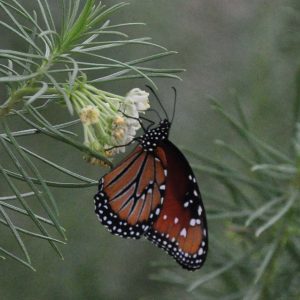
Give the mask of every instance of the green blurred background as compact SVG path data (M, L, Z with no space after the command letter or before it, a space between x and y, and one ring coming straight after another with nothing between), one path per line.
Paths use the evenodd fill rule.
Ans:
M287 139L293 128L292 120L293 100L296 96L295 78L299 61L299 22L299 1L251 0L129 0L129 5L112 18L113 22L147 22L147 27L130 28L127 32L134 36L151 36L153 41L179 53L163 61L157 61L155 65L186 68L186 72L182 74L183 81L157 80L161 97L167 102L166 106L171 110L173 96L171 86L177 86L179 99L170 139L177 144L206 155L225 159L213 143L216 138L222 138L235 145L235 138L225 126L216 113L211 110L208 97L213 96L231 109L232 92L238 93L254 131L265 140L287 151ZM147 241L131 241L112 236L100 225L93 211L93 198L96 189L55 190L60 210L60 220L67 230L68 244L62 247L65 259L61 261L45 242L24 238L33 254L33 261L38 272L32 272L13 260L0 261L0 299L8 300L21 299L103 299L107 300L124 299L204 299L199 292L198 297L187 293L184 288L151 280L150 276L160 270L153 262L172 263L172 259ZM40 153L76 171L95 179L103 175L102 171L83 162L80 153L62 145L58 149L56 141L35 137L21 141ZM121 95L134 87L144 88L144 79L117 83L108 83L99 87ZM146 50L141 47L127 47L113 53L119 58L144 56ZM17 49L22 47L10 33L1 29L1 48ZM203 190L214 192L215 184L204 172L198 179ZM201 270L191 274L174 265L177 271L192 279L205 272L210 264L209 256L206 265ZM50 119L55 123L63 120L65 114L53 111ZM8 236L0 230L1 242L9 246ZM0 196L7 193L6 187L0 182ZM34 1L23 0L24 7L30 8ZM48 1L54 10L59 11L55 1ZM109 6L120 1L102 1ZM57 174L44 172L52 180ZM4 14L0 10L0 20Z

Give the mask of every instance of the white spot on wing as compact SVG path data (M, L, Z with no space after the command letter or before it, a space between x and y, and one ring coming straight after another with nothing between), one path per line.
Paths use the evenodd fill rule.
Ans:
M195 219L191 219L190 222L190 226L195 226L196 224L196 220Z
M174 224L176 224L180 221L179 220L176 216L176 218L174 218Z
M180 236L186 237L187 235L187 233L186 228L183 228L180 233Z
M199 204L198 211L198 215L201 216L202 212L202 208Z

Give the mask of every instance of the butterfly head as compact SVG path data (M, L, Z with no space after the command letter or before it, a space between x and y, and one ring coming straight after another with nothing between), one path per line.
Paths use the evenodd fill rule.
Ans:
M147 130L144 134L140 139L140 144L146 152L153 152L161 142L168 139L169 132L171 124L169 120L165 119L161 121L157 127Z
M162 131L165 132L163 131L167 131L168 132L168 134L171 126L171 122L167 119L163 119L165 120L161 120L158 127L156 128L158 128Z

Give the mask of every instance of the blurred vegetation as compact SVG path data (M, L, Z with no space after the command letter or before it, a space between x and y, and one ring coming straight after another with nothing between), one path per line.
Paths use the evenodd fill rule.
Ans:
M127 32L134 36L149 35L158 43L181 52L176 58L168 58L167 63L178 68L186 68L182 83L176 83L180 98L170 138L183 149L197 174L208 215L210 238L209 256L205 266L199 271L192 273L182 270L159 249L147 242L123 240L106 232L94 215L92 197L96 187L85 189L53 189L60 213L59 219L66 229L68 245L61 247L65 260L61 261L42 240L33 240L24 236L24 241L33 257L32 261L39 271L35 273L10 260L0 260L1 268L0 282L1 298L8 299L52 299L206 299L299 299L300 266L299 261L299 144L300 70L300 6L297 0L277 1L224 1L220 0L160 1L130 0L130 5L119 12L118 22L146 22L149 26L141 28L129 28ZM96 180L106 171L85 164L80 153L45 137L32 136L17 139L25 146L46 157L50 157L67 168ZM129 81L104 83L98 86L122 94L136 86L144 87L145 80L133 79ZM150 49L133 47L124 52L116 50L109 53L125 60L148 55ZM24 49L24 44L8 31L2 30L3 49ZM157 80L160 93L171 109L170 87L175 81ZM46 117L54 124L65 122L65 113L50 107ZM41 169L48 179L65 180L64 176L54 171ZM8 195L8 184L1 177L0 196ZM7 234L1 227L1 241L14 248ZM60 10L55 2L49 1L51 8L59 15ZM30 10L34 4L30 1L22 0L23 6ZM103 1L112 6L120 1ZM21 125L16 122L9 125L14 129ZM152 66L161 68L161 62L157 61ZM0 21L6 13L0 10ZM1 162L6 157L1 149ZM80 128L75 127L75 132L81 135ZM20 220L20 225L26 225L26 220ZM1 89L1 99L6 93ZM34 161L39 168L44 165Z

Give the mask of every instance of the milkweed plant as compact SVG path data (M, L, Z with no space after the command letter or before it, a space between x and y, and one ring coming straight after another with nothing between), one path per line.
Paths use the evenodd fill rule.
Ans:
M0 0L0 9L5 18L0 21L2 29L7 30L22 43L24 49L0 49L0 84L6 88L6 99L0 101L0 121L1 125L0 142L1 147L0 166L1 182L10 189L10 194L0 194L0 222L16 241L16 249L8 249L1 239L0 252L0 259L12 258L34 270L30 254L24 241L24 235L46 240L58 255L62 257L59 245L65 243L66 235L58 217L58 208L51 188L68 188L97 186L97 181L80 175L51 160L36 153L20 143L20 138L35 135L37 140L42 134L79 151L87 162L97 166L112 166L112 160L115 155L126 150L124 146L132 141L140 127L140 117L149 107L149 93L135 86L124 95L119 95L108 89L100 87L112 81L142 78L155 88L156 85L152 78L173 78L180 79L176 74L183 69L150 68L149 63L177 53L152 42L149 37L131 38L123 31L130 27L145 25L141 23L116 23L114 15L128 4L123 2L109 7L98 1L60 0L55 4L61 11L60 20L56 20L47 0L37 0L34 11L27 11L18 0ZM121 60L114 51L107 52L108 49L119 48L118 53L126 53L125 47L150 47L154 53L133 59ZM50 181L41 169L40 163L70 178L68 182ZM65 123L53 124L48 118L47 111L53 106L64 113ZM32 221L32 228L19 225L20 215ZM77 125L82 126L82 138L78 137L71 128ZM33 198L39 201L42 210L38 213L32 206ZM14 128L18 121L24 128ZM17 181L22 181L26 185L20 185Z
M113 157L124 150L123 145L130 143L140 127L141 116L149 109L149 94L141 88L134 86L124 95L118 95L109 90L101 88L101 84L118 80L142 78L155 87L154 78L179 78L176 74L183 70L145 67L144 63L160 59L175 53L153 43L147 38L130 39L121 29L142 24L136 23L114 24L114 15L127 4L123 3L108 7L94 1L58 1L62 11L59 29L46 0L37 0L37 11L29 12L16 0L6 1L0 0L0 7L7 17L7 21L0 20L0 25L18 37L26 46L27 51L0 49L0 81L7 89L7 100L0 102L1 141L0 171L2 180L11 191L10 195L0 195L1 225L7 228L19 249L7 249L1 240L0 259L12 258L33 269L31 258L23 239L23 235L46 240L58 255L62 256L58 245L65 243L65 231L60 222L56 203L51 188L84 187L97 186L97 181L83 176L55 163L47 157L43 157L20 144L19 137L44 135L81 152L86 162L99 166L111 166ZM227 164L184 148L181 149L191 158L193 169L217 180L226 197L220 197L217 193L202 191L207 210L210 234L210 249L206 265L197 273L177 272L177 266L155 263L159 270L150 278L175 284L186 290L191 299L296 299L300 298L299 281L300 242L299 199L300 161L300 124L296 123L290 154L286 154L266 143L263 138L256 136L251 130L238 98L234 101L236 116L231 115L218 101L212 99L212 106L228 123L234 132L247 147L247 153L221 139L216 141L217 146L222 148L222 152L231 156L231 164ZM124 46L140 46L158 48L152 55L127 61L103 54L103 50L118 47L122 51ZM56 182L48 180L34 162L39 161L69 177L70 182ZM65 112L65 123L53 124L47 119L47 108L54 105ZM31 220L35 227L29 229L15 224L20 214ZM30 201L34 198L39 201L43 210L43 216L34 212ZM13 121L18 118L24 125L24 129L12 130ZM76 137L72 131L72 126L82 126L82 137ZM17 181L22 181L26 184L18 186ZM52 226L58 234L49 231ZM296 262L286 265L287 260ZM98 78L93 76L96 69ZM106 37L116 37L112 41ZM291 273L299 275L291 277Z

